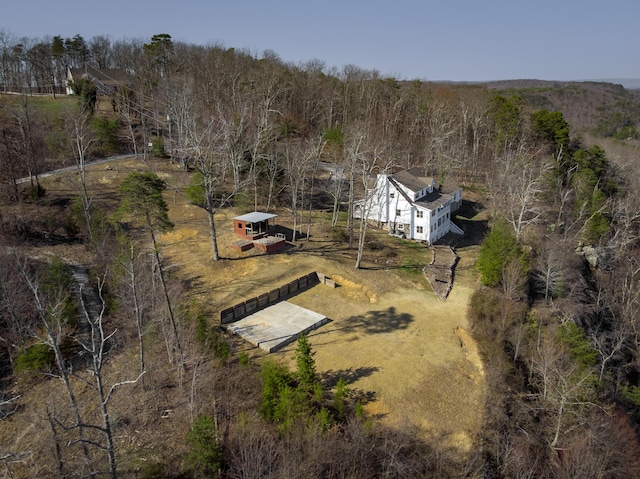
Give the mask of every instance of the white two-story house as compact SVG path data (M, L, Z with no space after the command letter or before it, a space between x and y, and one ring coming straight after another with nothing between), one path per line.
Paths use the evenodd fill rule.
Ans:
M392 174L379 174L374 187L367 191L366 197L354 204L354 218L365 217L388 229L390 233L400 235L410 239L419 240L432 244L447 233L451 232L462 235L463 231L453 223L451 216L461 205L462 201L461 189L456 187L439 190L433 178L425 176L422 170L415 168Z

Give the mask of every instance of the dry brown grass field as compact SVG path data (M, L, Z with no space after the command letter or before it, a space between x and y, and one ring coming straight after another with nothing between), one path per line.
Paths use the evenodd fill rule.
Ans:
M209 314L211 326L219 325L219 311L238 302L266 292L312 271L322 272L336 281L338 288L318 285L290 298L292 302L326 315L330 322L309 333L318 372L327 384L334 384L340 376L346 379L353 393L364 400L366 414L392 427L416 426L426 438L463 452L469 449L481 423L486 394L483 367L473 339L467 331L467 309L470 296L477 285L477 277L473 269L478 246L467 246L457 249L460 260L456 268L454 286L446 301L439 300L420 271L431 260L433 252L429 247L391 237L372 227L367 239L378 246L366 250L362 269L354 270L355 254L343 241L335 240L329 225L330 213L314 212L309 237L290 242L284 250L268 255L252 250L243 253L231 247L234 240L232 218L245 212L230 208L222 210L215 216L221 260L213 262L207 220L203 210L188 203L182 193L189 180L189 174L166 162L145 164L131 159L93 167L88 177L97 199L116 204L115 187L129 172L152 169L170 185L165 195L174 229L161 237L164 256L171 265L171 271L188 285L190 302L201 305ZM28 444L25 435L17 432L35 411L27 407L24 413L15 415L0 438L0 446ZM271 355L242 341L237 341L238 347L259 363L268 357L292 364L294 343ZM80 263L86 253L81 245L46 246L46 251ZM50 195L72 196L73 188L64 176L46 178L45 185ZM112 369L120 371L135 363L135 350L111 359ZM282 228L290 228L292 223L289 212L277 210L276 224ZM126 399L124 395L113 404L133 416L142 409L119 402ZM145 427L152 428L155 418L149 419L135 431ZM120 451L137 449L128 442ZM183 434L184 429L175 424L176 434ZM35 248L30 254L45 254Z
M174 230L162 237L166 254L181 276L193 285L192 293L214 313L238 302L266 292L309 272L318 271L330 276L339 285L336 289L318 285L290 299L294 303L326 315L331 321L309 334L319 372L331 381L344 376L352 388L372 399L366 406L367 412L392 426L417 425L428 436L436 436L453 446L466 450L481 424L485 393L482 365L473 340L466 331L468 299L476 286L476 277L472 269L476 253L475 246L462 249L454 286L446 302L438 299L421 273L421 268L431 260L432 250L422 245L410 244L371 228L368 240L384 244L380 249L365 252L363 268L355 271L355 251L347 249L347 244L332 240L329 212L313 214L310 239L301 238L281 252L268 255L251 251L242 253L230 247L234 241L232 217L242 213L232 209L223 210L216 215L221 261L213 262L206 217L201 209L188 204L180 195L169 193L170 217L175 224ZM272 355L286 362L292 362L295 343ZM288 211L278 211L277 224L286 228L293 226ZM250 348L250 354L259 357L265 356L258 348Z

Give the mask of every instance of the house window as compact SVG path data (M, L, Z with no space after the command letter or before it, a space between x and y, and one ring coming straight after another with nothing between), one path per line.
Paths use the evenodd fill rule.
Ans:
M404 230L404 225L401 223L397 225L397 229L401 231Z
M391 197L389 198L395 198L395 193L393 192L391 192L389 196Z
M433 217L435 212L433 211L435 210L431 210L431 217Z
M402 210L401 209L397 209L396 212L396 216L400 216L402 212Z
M422 226L418 226L416 227L416 231L418 234L422 234L423 232L423 228Z
M416 213L416 217L419 218L423 218L423 211L419 210Z

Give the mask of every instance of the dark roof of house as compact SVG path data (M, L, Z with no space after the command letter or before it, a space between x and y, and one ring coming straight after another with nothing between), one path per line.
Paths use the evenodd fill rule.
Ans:
M452 194L442 193L437 190L432 191L434 192L428 194L413 202L415 205L423 207L432 210L436 209L444 204L453 198Z
M109 89L127 84L131 82L131 77L122 69L98 69L90 66L86 66L83 68L73 68L69 70L72 81L81 78L85 78L94 81L98 86L102 86Z
M433 178L424 176L424 172L417 168L411 168L413 169L404 170L391 175L392 178L412 191L419 191L427 187L432 184Z
M394 185L407 202L413 205L431 210L436 209L444 204L453 198L451 194L442 193L435 188L433 192L429 193L417 200L412 200L398 185L394 174L394 177L390 177L389 181Z

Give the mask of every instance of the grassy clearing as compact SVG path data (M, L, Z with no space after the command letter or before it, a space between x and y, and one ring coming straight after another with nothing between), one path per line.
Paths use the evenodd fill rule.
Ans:
M309 334L319 374L327 384L334 384L341 376L369 416L392 427L418 426L426 438L437 439L438 444L467 451L481 425L485 394L482 364L466 344L464 348L456 331L467 327L467 304L478 280L474 268L476 246L459 248L460 260L453 289L445 302L435 296L422 273L422 267L431 261L433 251L425 245L393 237L379 229L370 227L361 270L354 270L356 252L331 225L331 213L313 211L310 237L299 240L276 254L266 255L253 250L243 253L233 249L233 217L243 212L227 207L216 214L219 248L222 259L215 263L211 258L211 246L206 215L202 209L188 203L182 194L190 175L165 162L144 164L131 159L115 163L108 171L104 165L92 167L88 177L97 202L111 207L117 203L116 186L129 172L153 169L174 188L164 192L175 228L161 237L163 255L172 265L170 272L189 286L185 307L206 314L210 328L219 325L219 311L238 302L263 293L312 271L320 271L335 279L339 286L335 289L319 285L289 300L294 303L326 315L331 322ZM116 408L131 421L129 428L147 431L156 453L170 434L181 434L184 424L162 419L162 425L176 427L171 433L152 431L155 417L138 418L135 405L126 403L127 395ZM262 362L267 356L291 365L295 344L271 355L234 338L230 338L247 361ZM62 178L48 178L45 185L51 196L73 197L76 193L71 182ZM82 261L82 245L47 245L47 250L64 258ZM131 352L111 358L113 368L134 369L135 360ZM288 210L278 210L276 224L285 229L293 227ZM161 409L175 409L176 418L183 414L178 403L167 401ZM345 232L347 218L341 213L337 231ZM163 371L152 371L157 381ZM302 230L307 231L305 211ZM42 254L42 249L34 248L34 254Z
M434 295L421 269L432 260L433 251L426 245L394 237L377 228L369 228L361 270L354 270L356 251L348 248L345 214L341 214L336 228L331 227L331 212L312 212L311 237L298 240L283 251L269 256L252 251L241 253L230 248L234 240L232 218L241 211L227 208L216 215L219 247L223 259L216 263L210 260L210 240L203 211L187 204L178 194L170 199L170 217L177 227L164 237L166 255L178 266L177 274L198 287L191 294L212 313L211 324L216 324L219 311L240 301L261 294L311 271L320 271L335 279L339 286L335 289L320 285L290 299L294 303L326 315L331 322L309 334L309 340L315 352L318 370L326 381L334 382L343 377L354 392L364 402L367 413L389 425L399 427L408 423L418 426L427 437L439 437L445 445L467 450L481 425L484 396L484 379L479 358L470 354L471 348L462 348L456 329L465 329L468 299L476 283L475 248L465 247L460 262L465 271L458 276L448 299L444 303ZM295 345L291 345L270 356L292 365ZM289 211L277 211L276 223L284 229L293 227ZM245 344L246 352L253 360L261 361L266 354ZM302 217L302 233L307 231L307 212Z
M78 98L74 96L62 95L58 95L54 98L50 95L27 96L0 94L0 105L22 106L26 98L27 105L38 110L53 119L63 117L66 109L75 106L78 102Z

